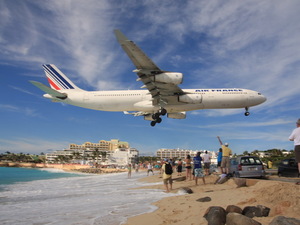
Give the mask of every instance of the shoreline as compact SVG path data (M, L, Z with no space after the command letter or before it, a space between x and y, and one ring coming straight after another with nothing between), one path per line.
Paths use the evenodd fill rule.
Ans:
M235 205L243 209L245 206L255 206L262 205L270 208L269 217L254 217L253 219L260 223L265 225L270 223L276 216L282 216L299 219L300 203L300 187L293 183L274 180L246 179L246 186L239 188L233 178L229 179L225 184L215 184L218 175L210 175L206 177L206 184L205 186L200 179L199 185L196 187L194 181L177 181L173 183L173 189L170 193L176 193L181 189L185 187L191 188L194 193L175 196L167 197L151 204L157 207L155 211L134 216L128 217L126 222L121 225L137 225L142 224L146 225L189 224L208 224L207 220L203 217L207 209L212 206L219 206L225 208L230 205ZM139 179L140 182L155 183L160 182L162 184L139 187L143 189L160 189L164 190L163 181L160 174ZM196 200L205 197L210 197L212 201L206 202L200 202ZM173 178L178 178L173 175Z
M12 162L0 162L0 167L10 167L29 168L46 168L61 169L68 172L72 172L87 173L94 174L113 173L126 172L127 170L128 169L108 168L93 168L93 167L89 165L73 164L56 164L36 163L32 163Z

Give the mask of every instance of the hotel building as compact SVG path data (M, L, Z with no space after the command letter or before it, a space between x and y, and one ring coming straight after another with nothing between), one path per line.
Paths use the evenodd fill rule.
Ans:
M58 150L51 153L46 153L46 163L55 163L59 161L59 160L63 160L74 163L88 164L92 164L99 161L103 165L120 165L124 166L130 163L135 163L139 155L139 151L134 148L130 148L129 143L127 142L122 142L117 139L113 139L109 141L102 140L97 143L86 142L82 145L72 144L69 145L69 149L62 150Z
M156 156L162 159L166 158L170 159L168 158L174 159L172 158L179 159L185 159L189 154L191 157L195 157L197 153L197 152L201 152L202 155L206 150L194 150L176 149L171 149L161 148L163 149L158 149L156 152ZM211 157L211 163L217 164L217 156L215 152L213 151L209 151L207 150L208 153Z

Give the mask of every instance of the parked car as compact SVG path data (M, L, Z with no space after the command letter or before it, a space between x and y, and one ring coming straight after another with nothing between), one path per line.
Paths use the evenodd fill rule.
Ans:
M253 156L238 156L240 157L230 159L231 164L230 169L230 173L235 177L251 177L264 178L266 174L263 164L259 157Z
M298 166L296 161L295 158L288 158L290 159L285 159L281 161L278 167L278 176L296 177L300 177L299 171L298 170Z

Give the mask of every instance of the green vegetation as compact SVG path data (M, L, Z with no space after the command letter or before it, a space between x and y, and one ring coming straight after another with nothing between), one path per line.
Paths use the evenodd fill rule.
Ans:
M295 157L294 150L289 150L291 151L276 149L270 149L265 151L255 150L251 152L245 151L240 155L252 155L259 156L263 162L267 164L269 160L272 161L274 167L276 168L282 159ZM16 154L8 151L0 154L0 161L17 162L40 163L45 163L45 154L41 153L40 155L36 155L20 153ZM83 160L87 157L93 157L91 158L99 164L99 158L102 159L101 161L106 158L107 153L97 150L91 156L89 155L81 156L78 152L74 152L73 155L65 156L66 155L61 155L56 158L55 163L68 163L75 159L83 159ZM152 162L160 161L161 159L155 156L141 156L137 159L139 163ZM234 154L235 157L239 155ZM262 158L262 154L264 155ZM176 160L178 159L173 159Z
M1 153L0 156L0 161L17 162L34 163L42 163L45 161L45 157L44 153L42 153L39 155L33 155L27 154L21 153L23 152L16 154L8 151L4 153Z

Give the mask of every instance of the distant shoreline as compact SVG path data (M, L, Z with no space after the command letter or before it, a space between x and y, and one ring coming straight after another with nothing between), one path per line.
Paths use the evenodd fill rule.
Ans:
M126 169L108 168L91 168L93 167L89 165L73 164L57 164L37 163L33 163L13 162L0 162L0 167L11 167L30 168L48 168L61 169L67 171L72 171L86 173L100 174L107 173L113 173L124 172L128 171Z

